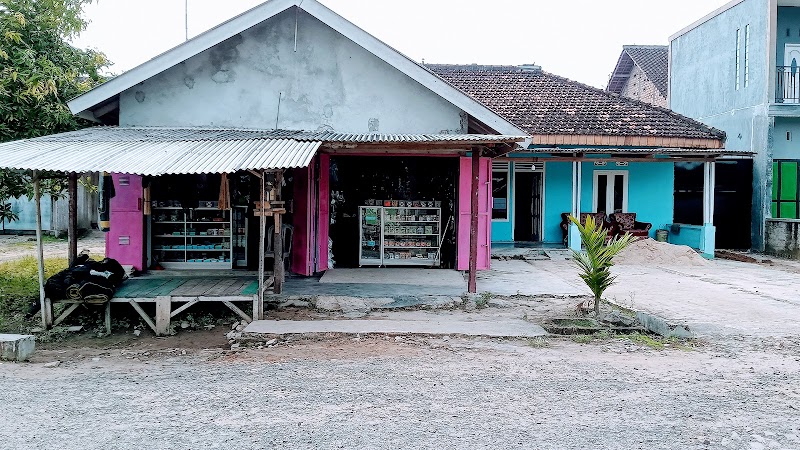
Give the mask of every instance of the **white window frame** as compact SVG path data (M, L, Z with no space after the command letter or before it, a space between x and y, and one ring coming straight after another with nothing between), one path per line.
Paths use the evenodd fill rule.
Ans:
M744 30L744 79L743 86L746 88L749 84L749 61L750 51L749 47L750 37L750 24L746 24Z
M599 175L606 175L608 180L606 191L606 205L613 205L613 197L615 178L618 174L623 176L623 193L622 212L624 213L628 212L629 192L629 170L594 170L593 175L592 208L592 212L597 212L598 204L597 199ZM615 211L605 211L606 214L611 214Z
M737 29L736 32L735 55L735 89L739 91L740 85L740 79L741 47L740 43L741 39L741 29Z
M511 186L513 182L511 167L510 162L506 162L506 166L505 170L501 169L495 169L493 165L492 170L492 179L495 172L500 173L505 172L507 181L506 194L506 218L492 218L492 222L509 222L511 219L511 207L512 199L511 197L512 193ZM492 207L489 215L493 215L493 207L494 203L493 202L494 198L492 196L491 205ZM491 192L494 191L493 187L492 185Z

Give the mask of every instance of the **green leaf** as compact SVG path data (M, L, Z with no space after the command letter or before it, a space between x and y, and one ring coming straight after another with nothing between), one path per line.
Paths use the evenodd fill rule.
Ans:
M609 240L607 231L600 224L596 224L593 216L588 215L585 224L581 224L575 217L569 216L570 221L577 226L585 251L580 252L573 250L573 259L580 271L579 275L589 288L596 299L600 299L605 290L613 284L616 278L610 272L614 257L627 247L635 238L629 234L615 237Z

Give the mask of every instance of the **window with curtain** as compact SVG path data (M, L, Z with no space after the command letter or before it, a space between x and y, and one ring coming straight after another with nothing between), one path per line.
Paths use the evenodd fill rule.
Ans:
M796 160L777 160L773 162L773 186L771 212L773 218L800 219L800 192L798 192L798 179L800 179L800 161Z
M604 212L608 214L619 212L627 212L628 194L628 171L603 171L599 170L594 172L594 181L593 212Z

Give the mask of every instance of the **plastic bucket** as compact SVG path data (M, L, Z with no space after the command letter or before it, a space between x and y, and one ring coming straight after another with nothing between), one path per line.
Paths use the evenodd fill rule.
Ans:
M668 240L668 231L663 229L660 229L656 230L656 241L661 242L667 242Z

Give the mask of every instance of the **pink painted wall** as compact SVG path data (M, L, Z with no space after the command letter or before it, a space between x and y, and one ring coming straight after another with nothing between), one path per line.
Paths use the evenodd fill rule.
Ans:
M457 235L457 270L469 270L471 202L472 164L472 157L460 157ZM491 158L480 158L479 168L478 229L478 253L477 266L478 270L486 270L490 268L491 254Z
M316 248L315 221L316 217L314 164L312 163L309 167L294 169L294 206L293 219L294 233L292 251L292 262L291 269L293 273L309 276L313 274L315 270L314 264Z
M316 270L319 272L328 270L328 250L329 230L330 220L329 216L330 200L330 184L329 180L330 172L330 154L319 153L319 174L318 197L319 210L317 226L317 265Z
M136 270L141 271L145 269L143 196L142 177L136 175L120 174L112 174L115 191L115 195L110 201L110 220L111 226L110 230L106 235L106 256L117 260L120 264L133 266Z

